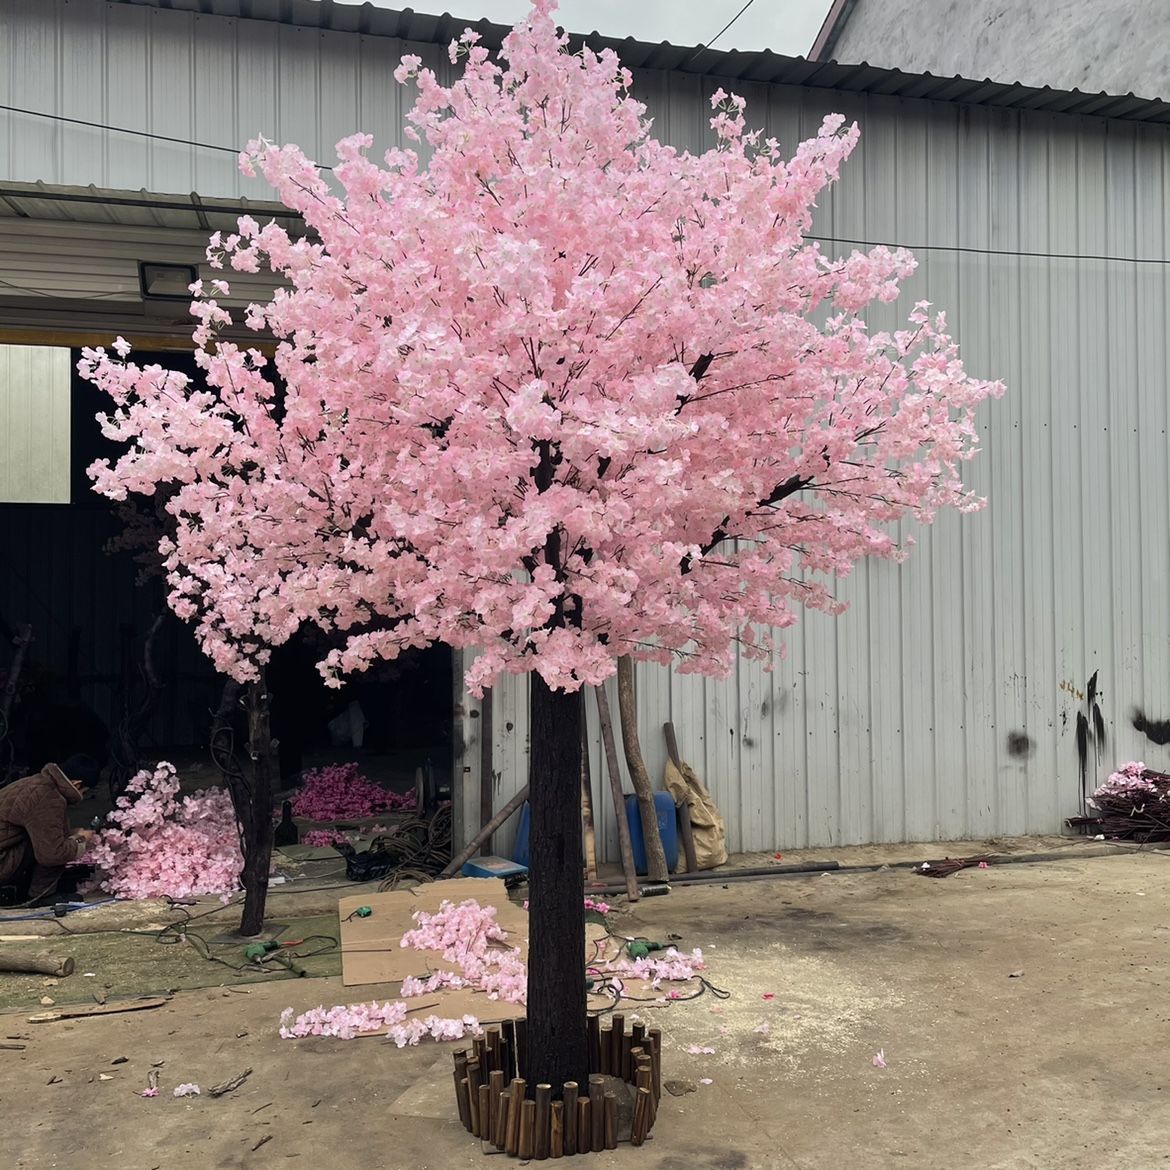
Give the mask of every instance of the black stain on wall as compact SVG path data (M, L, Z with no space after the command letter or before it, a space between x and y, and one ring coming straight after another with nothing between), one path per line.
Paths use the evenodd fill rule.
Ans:
M1133 727L1152 742L1158 745L1164 745L1170 742L1170 719L1151 719L1140 709L1134 709L1131 721Z
M1018 759L1027 759L1032 755L1035 745L1027 733L1021 730L1009 732L1007 739L1007 750L1009 755Z

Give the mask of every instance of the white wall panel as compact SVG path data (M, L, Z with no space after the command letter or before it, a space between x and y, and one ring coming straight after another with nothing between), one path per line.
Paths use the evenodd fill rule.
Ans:
M0 503L70 503L70 351L65 348L0 345Z

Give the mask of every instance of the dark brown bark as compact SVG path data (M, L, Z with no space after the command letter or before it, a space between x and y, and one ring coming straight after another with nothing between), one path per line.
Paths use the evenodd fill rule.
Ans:
M658 826L652 783L644 762L638 738L633 659L626 655L618 659L618 700L624 751L632 783L637 797L647 863L647 876L652 882L666 882L669 878L669 871Z
M250 792L250 814L243 825L244 867L242 873L245 899L240 928L240 935L252 936L261 932L263 926L273 843L272 791L276 767L276 758L270 730L270 698L262 675L259 682L249 684L247 695L248 727L248 750L251 777Z
M530 909L526 1080L531 1084L563 1085L566 1081L586 1082L588 1071L586 1031L585 936L582 830L580 812L581 694L551 690L537 672L531 674L530 868L529 881Z

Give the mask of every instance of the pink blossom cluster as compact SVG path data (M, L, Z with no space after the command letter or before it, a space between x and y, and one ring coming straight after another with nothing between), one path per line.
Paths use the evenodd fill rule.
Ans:
M342 765L334 764L307 771L304 775L302 788L292 803L294 815L316 821L331 821L369 817L383 812L412 809L416 806L414 793L401 794L389 791L366 777L356 762Z
M470 29L450 46L451 80L408 54L393 76L417 90L405 133L423 149L394 149L374 160L368 133L343 138L328 176L297 147L254 141L240 160L245 175L262 175L307 230L240 216L236 232L211 237L209 264L276 275L277 294L247 308L242 325L275 340L275 358L230 340L225 280L193 288L198 377L128 359L129 343L85 350L77 368L112 399L102 430L123 452L90 468L97 491L114 498L173 487L174 534L160 542L174 612L189 621L218 668L245 682L307 621L344 639L319 667L329 680L435 642L474 653L466 683L475 695L504 673L537 670L551 687L572 690L611 677L620 653L708 675L726 675L740 656L772 665L777 637L805 608L840 613L835 586L861 558L905 556L904 521L930 523L940 510L980 507L960 473L979 448L976 408L1004 387L968 375L942 314L919 301L896 330L870 329L870 309L893 300L916 266L909 251L879 246L835 256L810 237L815 209L857 145L859 129L834 113L787 158L776 139L747 128L745 99L719 90L711 96L713 148L691 153L659 141L615 51L572 47L557 26L555 0L538 0L493 55Z
M221 788L210 788L179 798L179 779L173 764L163 761L152 770L144 769L134 776L108 816L109 826L96 834L83 860L103 872L97 887L119 898L181 897L234 891L238 886L242 860L234 811L229 794Z
M439 971L424 980L409 979L403 982L402 995L408 997L428 994L442 987L472 987L486 992L490 999L516 1003L526 1003L527 970L518 950L504 945L507 933L497 924L495 907L482 907L471 898L457 905L444 900L435 914L418 911L413 916L417 927L403 935L400 945L405 948L440 951L444 959L457 965L459 972Z
M335 844L344 843L348 841L347 835L338 830L330 829L314 829L301 833L300 842L306 846L319 847L331 846Z
M458 1018L445 1018L432 1015L423 1018L406 1021L407 1006L400 1001L372 1002L329 1007L320 1006L298 1015L289 1007L281 1013L279 1033L282 1038L291 1039L313 1036L326 1036L346 1039L387 1029L387 1035L399 1048L418 1044L421 1039L428 1036L436 1040L455 1040L467 1035L479 1036L482 1032L476 1017L469 1015Z
M1093 797L1132 797L1147 798L1153 795L1159 799L1170 799L1170 785L1158 782L1166 780L1161 774L1149 774L1144 762L1131 761L1115 771L1093 793Z

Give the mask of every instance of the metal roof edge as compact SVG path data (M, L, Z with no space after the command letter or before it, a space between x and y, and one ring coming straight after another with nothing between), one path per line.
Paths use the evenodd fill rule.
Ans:
M597 32L569 34L574 45L614 49L628 67L677 72L729 81L787 85L977 105L1162 124L1170 123L1170 103L1161 99L1057 89L958 76L947 78L860 63L848 64L818 57L824 25L809 58L791 57L766 50L745 52L605 36ZM101 0L105 2L202 15L273 22L301 27L446 45L469 26L479 33L486 48L498 49L511 27L484 20L471 20L446 13L431 15L408 8L390 9L335 3L331 0ZM825 22L846 15L851 0L836 0Z

